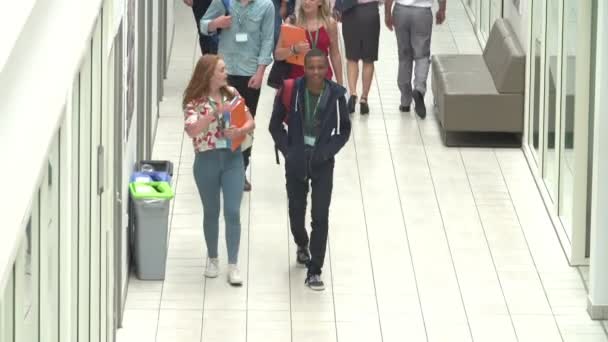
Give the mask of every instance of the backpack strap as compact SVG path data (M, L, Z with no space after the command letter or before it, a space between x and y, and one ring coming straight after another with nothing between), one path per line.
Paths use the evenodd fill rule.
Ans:
M293 92L295 81L294 79L288 79L283 82L282 98L282 102L288 114L291 109L291 104Z
M230 15L231 1L232 0L222 0L223 6L224 4L225 11L225 15Z
M221 29L217 29L215 33L210 35L209 36L214 45L214 49L217 53L219 42L219 36L221 32ZM231 1L232 0L221 0L225 9L225 14L223 15L230 15Z

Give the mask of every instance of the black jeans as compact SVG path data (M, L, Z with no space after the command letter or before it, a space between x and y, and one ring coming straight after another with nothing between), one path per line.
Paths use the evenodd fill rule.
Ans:
M200 30L200 22L205 13L211 4L211 0L194 0L192 8L196 22L197 29L199 37L199 43L202 54L217 54L218 47L216 41L211 38L211 37L203 35Z
M256 111L260 95L260 89L254 89L248 87L248 83L251 77L252 76L242 76L228 75L228 83L238 91L244 100L250 111L255 119ZM244 165L246 171L249 165L250 161L251 151L251 147L243 151Z
M287 182L286 183L289 205L289 214L291 230L296 244L300 247L305 247L310 243L311 260L308 269L308 274L321 274L327 247L329 210L332 195L334 162L333 159L318 165L313 165L310 170L309 176L306 180L286 175ZM309 180L312 189L311 198L311 215L312 219L311 226L311 235L309 239L305 226L305 221L307 202L307 197L309 189Z

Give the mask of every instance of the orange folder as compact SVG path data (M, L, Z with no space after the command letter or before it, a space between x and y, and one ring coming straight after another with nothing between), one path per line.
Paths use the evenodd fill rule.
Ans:
M242 98L238 98L235 103L232 104L230 114L230 125L233 126L239 127L239 128L244 126L248 120L247 110L245 102ZM230 144L232 151L235 151L242 143L245 139L245 136L233 139Z
M302 28L292 25L286 24L282 24L281 27L282 43L282 47L289 47L296 44L300 42L308 42L306 35L306 31ZM287 63L299 65L304 65L304 54L299 54L290 56L286 60Z

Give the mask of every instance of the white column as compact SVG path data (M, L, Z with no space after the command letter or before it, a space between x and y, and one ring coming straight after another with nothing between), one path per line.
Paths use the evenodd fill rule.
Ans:
M596 46L596 73L595 77L596 83L595 92L593 166L591 211L590 279L588 311L593 319L608 319L608 99L606 95L608 91L608 64L606 60L608 53L608 36L598 34ZM606 32L608 28L608 1L598 1L598 19L597 32Z

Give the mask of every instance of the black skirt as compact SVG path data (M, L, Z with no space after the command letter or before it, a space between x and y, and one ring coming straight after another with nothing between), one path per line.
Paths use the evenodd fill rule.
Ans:
M353 8L342 14L342 30L345 46L345 52L347 60L354 61L362 60L369 63L374 62L378 60L378 56L380 29L380 19L378 2L372 2L354 6Z

